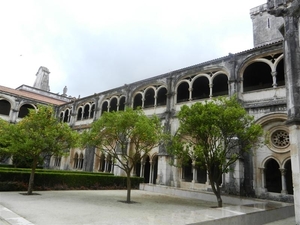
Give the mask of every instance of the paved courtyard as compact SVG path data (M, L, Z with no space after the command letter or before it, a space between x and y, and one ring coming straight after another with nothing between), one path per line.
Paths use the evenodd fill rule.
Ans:
M168 224L175 224L177 225L194 223L210 219L211 214L206 212L214 210L219 213L217 209L211 209L216 206L216 202L209 202L193 199L170 196L162 194L137 190L132 190L132 199L135 203L130 204L122 203L126 198L126 190L106 190L90 191L51 191L35 192L38 194L29 196L21 194L18 192L0 192L0 224L25 225L94 225L98 224L105 225L111 224L118 225L133 225L137 224L150 225L159 224L163 225ZM232 206L227 205L227 209L220 212L223 216L232 213L236 206ZM290 218L281 223L271 223L274 224L295 224L294 218Z

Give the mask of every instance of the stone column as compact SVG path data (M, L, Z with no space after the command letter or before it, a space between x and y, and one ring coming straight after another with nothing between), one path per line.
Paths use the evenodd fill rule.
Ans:
M280 169L281 175L282 188L281 193L283 194L287 194L286 182L285 173L286 175L286 170L284 169Z
M266 181L265 172L265 168L261 167L263 168L258 168L260 169L261 177L261 188L263 192L266 192Z
M149 162L150 166L150 170L149 179L149 184L153 184L153 166L152 161Z
M276 79L277 73L278 72L275 71L271 72L271 73L273 81L273 85L272 83L273 88L276 88L277 86L277 80Z

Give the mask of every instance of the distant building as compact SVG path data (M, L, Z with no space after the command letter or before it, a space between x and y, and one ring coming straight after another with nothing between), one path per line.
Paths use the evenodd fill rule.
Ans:
M175 115L182 105L188 105L217 96L230 96L237 94L243 105L268 134L268 144L253 150L253 154L249 154L235 164L232 172L223 176L222 185L225 191L236 194L249 195L274 199L293 199L293 190L290 153L289 130L285 123L287 118L286 99L286 83L284 73L284 61L282 36L278 30L283 20L268 14L266 4L250 9L253 26L254 48L181 69L140 81L78 99L66 97L66 88L63 95L57 95L49 92L49 70L43 66L39 69L34 87L22 86L16 89L12 89L0 86L0 117L14 123L25 116L28 108L35 108L37 103L51 104L56 107L57 117L70 125L73 129L80 130L88 128L93 121L100 117L103 112L119 111L124 110L125 106L141 107L147 115L157 114L163 123L167 125L173 133L180 125ZM193 167L191 159L189 165L179 168L174 167L169 164L169 155L161 148L155 148L135 167L134 174L145 178L145 183L156 184L198 190L207 190L209 187L206 171ZM50 167L65 170L104 171L116 174L121 174L120 170L115 166L110 156L103 155L97 150L88 151L80 149L71 149L69 156L60 158L54 156L50 162ZM287 4L291 1L283 1Z

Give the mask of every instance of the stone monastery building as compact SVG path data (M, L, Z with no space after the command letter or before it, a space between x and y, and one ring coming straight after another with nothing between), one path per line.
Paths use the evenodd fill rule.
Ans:
M104 112L124 110L125 106L135 107L142 107L146 115L157 114L161 120L173 133L177 130L179 125L176 115L182 105L190 105L196 102L200 102L216 96L231 96L236 94L249 114L253 115L257 123L262 125L263 129L268 133L268 144L253 150L253 154L249 154L235 164L233 171L223 176L222 185L226 192L245 195L254 195L274 199L293 199L293 189L291 165L289 130L285 123L287 116L286 83L284 73L283 37L278 28L283 22L283 18L270 15L267 11L267 4L250 9L253 28L254 48L174 71L78 99L68 97L65 90L61 96L50 92L49 83L49 70L44 67L39 67L33 87L23 85L15 89L0 86L0 117L12 123L17 122L27 115L29 108L36 108L38 104L51 104L55 106L57 117L79 131L86 128ZM190 164L181 168L174 167L169 164L170 156L161 148L155 148L137 165L133 175L144 177L146 183L200 190L206 190L210 187L208 181L206 172L192 166L192 160ZM101 154L97 149L70 149L69 157L52 157L48 163L48 167L64 170L103 171L116 174L122 174L119 168L115 166L110 156ZM288 4L289 0L281 0L282 4Z

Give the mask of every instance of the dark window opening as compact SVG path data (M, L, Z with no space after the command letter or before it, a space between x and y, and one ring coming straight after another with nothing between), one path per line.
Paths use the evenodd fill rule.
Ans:
M277 86L284 86L285 84L284 68L284 61L282 58L278 64L276 70L277 71L276 80Z
M273 80L270 67L265 63L260 62L256 62L248 66L244 72L243 77L243 88L244 92L262 89L271 88L272 88Z
M64 113L64 117L63 122L69 122L69 116L70 114L69 109L66 109Z
M144 181L145 183L149 183L150 175L150 159L148 155L145 159L144 175Z
M64 112L61 112L60 115L60 119L59 117L60 122L63 122L64 120Z
M11 106L9 102L5 100L0 100L0 114L6 115L9 116Z
M157 93L157 106L161 106L166 105L167 99L167 89L165 88L160 88Z
M285 164L284 169L285 167L285 173L286 183L288 195L289 194L293 195L293 184L292 175L291 164L291 160L288 160Z
M209 98L210 92L209 84L209 80L205 77L198 77L193 83L192 99L194 100L199 99Z
M117 102L118 102L117 98L112 98L110 102L110 106L109 111L112 112L117 111Z
M77 115L77 120L81 120L82 116L82 109L81 106L78 110Z
M95 104L92 104L91 108L90 117L90 118L94 118L95 110Z
M219 96L228 95L228 77L224 74L220 74L215 77L214 76L213 83L213 87L212 94L214 97Z
M154 156L156 157L153 157L152 161L153 167L153 184L156 184L157 175L158 165L158 156Z
M105 157L103 153L100 157L99 167L99 171L102 172L104 172L105 166Z
M186 182L191 182L193 179L193 172L192 161L190 158L187 163L184 166L183 164L182 171L182 179Z
M119 111L124 111L125 107L125 96L122 96L119 101Z
M177 88L177 103L189 101L189 84L186 82L184 82L180 84Z
M78 155L79 154L75 153L74 160L74 165L73 166L75 169L78 168Z
M269 191L267 192L272 192L281 193L281 172L280 172L278 163L273 159L271 159L266 162L265 167L266 186L266 189Z
M144 108L147 108L154 107L155 99L154 97L155 93L153 89L151 88L149 89L145 92Z
M207 181L207 173L206 169L201 166L197 166L197 179L198 183L203 183L204 185Z
M84 107L83 119L88 119L89 117L90 105L88 104L87 103Z
M25 105L22 105L19 111L18 118L23 118L29 114L29 109L34 109L34 108L33 106L28 104L23 104Z
M142 95L139 93L135 95L133 104L133 108L136 109L139 107L142 107Z
M106 100L102 105L101 115L102 113L103 115L103 113L108 111L108 103Z

